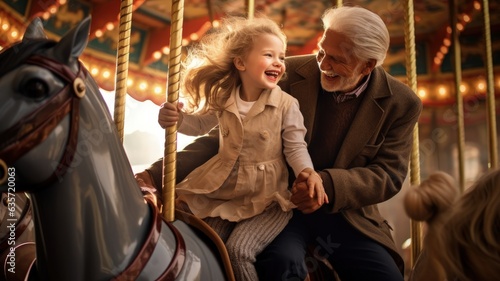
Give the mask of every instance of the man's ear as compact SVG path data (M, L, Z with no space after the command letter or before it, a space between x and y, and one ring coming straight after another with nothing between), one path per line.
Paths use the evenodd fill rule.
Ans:
M375 68L376 64L376 60L374 59L369 59L366 63L365 68L363 70L363 74L366 75L367 75Z
M237 57L233 59L233 62L235 66L238 70L243 71L245 70L245 66L243 60L239 57Z

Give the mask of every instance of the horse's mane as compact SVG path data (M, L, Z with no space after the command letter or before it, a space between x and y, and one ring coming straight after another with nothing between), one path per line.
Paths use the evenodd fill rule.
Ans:
M10 47L0 52L0 77L4 75L9 72L22 63L33 54L38 53L42 50L49 48L55 45L57 42L52 40L44 39L25 39L15 43Z

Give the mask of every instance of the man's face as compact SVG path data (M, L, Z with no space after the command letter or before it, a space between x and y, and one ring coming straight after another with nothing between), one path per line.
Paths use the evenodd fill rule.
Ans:
M348 92L353 90L356 88L363 77L368 74L371 69L367 68L367 62L362 62L352 54L353 44L347 36L338 32L331 30L326 30L324 33L322 38L318 44L319 51L317 55L318 66L319 66L321 73L321 84L323 89L329 92L339 91L340 92Z

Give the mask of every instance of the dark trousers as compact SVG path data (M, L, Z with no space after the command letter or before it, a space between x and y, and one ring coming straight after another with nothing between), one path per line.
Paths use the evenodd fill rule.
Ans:
M327 259L333 267L342 281L371 280L390 281L395 280L402 281L403 277L396 264L386 249L376 242L361 233L349 224L341 214L327 214L319 210L311 214L305 215L295 210L292 218L286 227L264 251L258 256L255 264L260 281L297 281L304 280L308 272L313 272L319 268L317 260L306 256L307 246L316 255Z

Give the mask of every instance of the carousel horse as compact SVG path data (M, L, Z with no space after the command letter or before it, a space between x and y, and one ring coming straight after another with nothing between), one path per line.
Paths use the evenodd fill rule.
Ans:
M171 223L164 220L155 206L141 194L110 114L96 83L78 59L86 46L90 27L90 18L86 18L58 41L47 39L40 19L33 20L28 27L22 40L0 53L0 163L0 189L2 193L1 216L2 271L1 280L233 280L232 272L219 240L195 218L179 213L176 220ZM26 243L19 240L21 234L31 236Z

